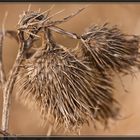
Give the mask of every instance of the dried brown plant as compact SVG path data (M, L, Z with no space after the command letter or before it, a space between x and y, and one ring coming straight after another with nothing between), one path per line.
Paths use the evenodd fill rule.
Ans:
M27 11L22 14L18 23L18 34L14 31L6 31L6 34L12 36L18 41L20 45L18 54L8 79L3 78L5 75L2 66L2 57L1 60L0 67L1 83L5 83L3 86L4 101L3 102L2 131L6 136L8 129L9 110L10 104L10 97L15 84L17 90L16 94L18 99L23 103L28 105L31 108L37 108L42 116L43 116L44 124L51 123L54 129L59 129L60 126L65 126L65 131L76 132L86 123L88 124L91 119L96 127L97 121L106 126L110 117L114 119L118 116L120 107L118 102L114 97L113 92L114 88L112 80L114 72L126 74L132 73L134 72L133 67L140 67L139 56L139 36L129 35L122 33L122 31L115 26L111 27L108 24L93 26L86 32L82 35L78 35L61 29L58 25L69 20L86 8L82 8L61 20L55 21L51 19L62 11L50 16L51 7L49 10L43 12ZM75 48L69 49L67 47L57 43L52 35L54 31L60 34L68 36L79 41L79 45ZM41 40L42 45L35 49L32 47L36 40ZM2 48L3 34L2 34L0 47ZM35 50L31 53L31 48Z

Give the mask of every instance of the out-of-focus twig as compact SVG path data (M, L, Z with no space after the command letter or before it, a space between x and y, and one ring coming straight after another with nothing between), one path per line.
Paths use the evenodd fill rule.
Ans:
M4 84L6 80L6 79L3 67L2 57L3 45L3 39L4 37L2 32L0 32L0 80L2 88L4 88Z
M2 23L2 31L0 33L0 78L1 84L3 89L4 87L4 85L6 81L6 78L3 66L2 58L3 50L3 41L5 34L5 25L4 27L6 19L8 14L8 12L6 12Z

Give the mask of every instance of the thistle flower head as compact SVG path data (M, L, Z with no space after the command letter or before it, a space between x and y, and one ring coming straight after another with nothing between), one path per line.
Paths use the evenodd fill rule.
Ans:
M51 121L56 127L61 126L65 126L66 131L72 130L76 131L78 128L83 126L83 124L87 123L91 120L98 121L104 124L107 124L109 118L115 118L118 111L118 105L113 96L113 88L111 78L106 75L105 73L103 74L95 70L90 69L83 60L78 59L67 50L66 50L59 45L55 44L54 48L47 43L47 49L42 48L35 53L31 58L26 60L20 70L18 78L16 83L17 91L17 97L23 102L28 104L31 108L36 107L39 109L45 121L52 117Z
M85 56L89 56L88 58L92 63L95 67L101 70L106 70L106 69L120 72L125 73L130 73L128 72L132 71L132 67L137 67L139 64L139 50L138 52L139 46L139 37L132 35L127 35L121 32L121 30L116 26L109 26L107 23L101 26L97 25L91 27L87 32L82 35L82 45L83 51Z
M53 21L49 20L54 16L48 16L48 14L35 12L28 12L23 15L19 23L20 27L19 30L24 32L27 31L32 35L39 32L41 27L43 29L44 37L43 46L38 49L27 59L21 65L16 82L17 96L23 103L28 104L31 108L35 107L38 108L45 121L45 122L50 121L57 127L62 125L65 126L66 130L75 131L80 127L81 128L85 123L89 123L90 120L94 121L94 125L98 121L106 126L109 118L116 118L118 114L119 110L118 102L114 99L113 92L114 87L113 87L111 71L125 73L129 73L134 66L138 66L139 62L139 39L135 36L129 36L124 34L115 26L111 27L106 24L102 26L94 26L92 27L80 37L76 38L82 41L82 42L75 50L71 51L65 47L56 43L53 38L50 26L64 22L77 14L81 10L59 21ZM66 31L57 28L62 34ZM78 49L80 46L80 55L78 55ZM67 32L65 32L71 36L75 36Z

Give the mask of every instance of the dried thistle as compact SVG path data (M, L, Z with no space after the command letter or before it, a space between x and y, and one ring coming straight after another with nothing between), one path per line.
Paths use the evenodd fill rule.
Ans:
M70 51L65 49L65 47L58 44L53 40L50 29L45 33L47 42L38 50L30 58L25 60L24 64L22 64L17 81L16 85L17 89L17 97L21 99L22 102L26 103L32 107L37 107L45 118L49 119L49 115L53 117L52 123L56 126L60 126L64 124L66 130L73 130L75 131L85 123L89 123L90 119L94 120L98 120L102 123L107 124L108 118L115 118L118 111L117 103L113 97L112 91L113 89L111 81L110 83L110 78L102 74L95 70L90 69L86 64L86 62L82 59L77 59ZM96 112L97 107L100 109Z
M119 72L127 74L131 72L133 72L133 67L138 67L140 63L139 59L140 57L139 50L138 52L139 46L139 42L140 40L138 36L124 34L117 26L109 26L107 23L101 26L97 25L93 26L85 33L81 36L82 44L81 46L83 50L83 54L85 57L87 56L88 61L92 62L92 65L101 71L108 70L112 70L116 72Z
M62 11L50 16L50 9L41 13L41 12L28 11L23 13L18 24L19 25L18 32L18 39L14 32L7 32L7 34L13 35L13 37L21 43L21 47L11 74L5 88L8 94L12 93L13 86L16 80L17 97L22 102L33 108L38 108L46 124L49 120L54 126L54 128L60 126L65 126L66 131L76 131L86 123L89 124L90 120L94 121L94 125L98 121L106 126L109 118L116 118L118 114L119 110L118 102L114 99L113 92L114 87L113 87L111 71L123 73L129 73L132 69L133 66L139 67L139 37L135 36L129 36L124 34L116 27L109 27L106 23L102 26L95 26L89 29L89 31L80 36L75 33L71 33L56 26L67 21L83 10L84 8L81 9L62 19L62 20L54 21L51 19ZM62 34L81 41L79 46L71 50L57 43L53 38L52 31ZM37 49L30 55L30 49L33 49L33 42L38 39L42 39L42 46ZM43 38L38 34L43 33ZM10 90L8 89L8 85L10 86Z

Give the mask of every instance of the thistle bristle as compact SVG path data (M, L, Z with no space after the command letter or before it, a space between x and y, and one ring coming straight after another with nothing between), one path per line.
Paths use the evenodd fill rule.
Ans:
M85 123L89 123L90 119L94 119L99 121L105 124L109 118L115 118L118 111L117 106L117 103L113 97L112 91L113 89L112 83L110 77L95 70L88 69L83 60L79 60L75 57L67 50L62 49L58 44L52 49L44 50L43 48L36 52L29 60L27 59L24 65L21 69L19 73L19 78L17 79L16 86L18 90L17 95L20 99L29 104L34 101L34 106L40 108L40 111L43 116L48 119L50 115L54 117L55 123L54 125L58 126L63 125L68 129L66 130L76 129L80 127ZM116 109L114 109L110 106L116 107ZM97 107L100 109L96 112Z
M139 56L140 56L138 51L139 47L139 44L140 40L138 36L130 35L123 34L120 29L116 26L110 26L106 23L105 25L99 26L96 25L91 27L87 32L82 35L82 43L81 47L83 48L83 55L88 56L90 56L88 58L96 68L100 70L105 70L109 69L115 71L123 73L130 73L128 72L132 71L132 67L138 67L140 62L139 61Z

